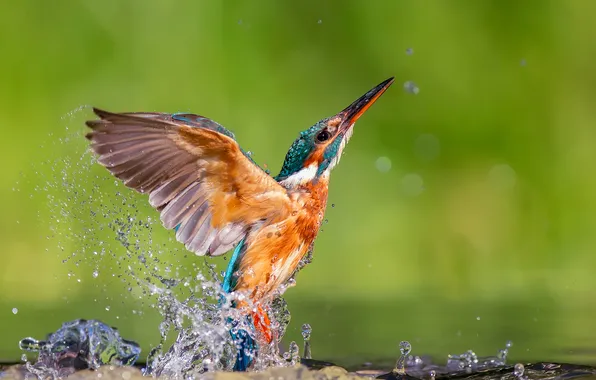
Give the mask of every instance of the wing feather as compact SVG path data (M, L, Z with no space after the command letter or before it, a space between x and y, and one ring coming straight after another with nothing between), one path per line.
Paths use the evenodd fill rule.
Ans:
M198 255L220 255L234 247L254 224L267 220L277 222L286 218L292 211L292 203L285 189L244 154L234 139L234 135L217 123L202 116L190 114L136 113L114 113L93 109L99 120L88 121L87 125L92 131L86 135L91 142L90 147L97 155L98 161L127 186L140 192L149 194L150 205L159 211L162 224L169 229L176 228L176 239Z

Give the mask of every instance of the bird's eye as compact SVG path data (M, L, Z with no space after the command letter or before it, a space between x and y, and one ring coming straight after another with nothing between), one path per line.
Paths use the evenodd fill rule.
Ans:
M317 134L316 138L318 142L323 142L328 140L331 136L331 135L327 130L323 130Z

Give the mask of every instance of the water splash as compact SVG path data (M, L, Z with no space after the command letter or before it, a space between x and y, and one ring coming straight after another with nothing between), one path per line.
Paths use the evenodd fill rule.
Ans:
M512 346L512 341L507 341L504 349L499 350L496 356L479 357L474 351L470 350L462 354L456 355L449 355L446 367L447 371L465 371L469 373L490 368L495 368L505 366L509 350Z
M310 325L308 324L303 324L302 327L301 331L304 342L304 354L303 354L305 359L312 359L311 347L310 340L312 329Z
M292 365L294 365L300 363L300 359L299 350L298 344L294 341L293 341L289 343L288 351L283 354L283 358Z
M393 370L393 372L400 375L404 375L405 373L406 359L410 353L412 348L410 343L407 341L401 341L399 345L400 351L401 354L397 360L395 367Z
M87 368L96 369L103 365L133 365L140 355L141 349L137 343L122 338L117 330L108 326L98 320L85 320L81 319L62 324L61 328L55 332L48 335L46 339L41 341L30 337L22 339L19 343L20 348L26 351L39 353L35 364L27 363L27 369L32 373L45 376L52 375L63 377L77 370ZM28 360L25 355L22 360Z
M47 210L42 208L39 214L41 225L48 228L46 252L57 255L66 268L64 276L76 285L89 278L99 290L96 300L108 312L117 308L112 305L120 302L139 306L124 311L128 318L140 318L146 311L160 313L162 320L159 329L160 341L149 353L144 374L153 376L192 377L207 371L230 370L233 365L236 347L229 334L228 317L243 321L237 310L231 308L233 297L223 293L221 286L223 276L217 272L215 265L186 251L182 245L176 243L172 232L163 228L155 210L149 206L146 197L126 188L96 163L83 136L85 132L81 111L88 107L83 106L65 116L63 120L71 126L63 137L51 136L48 140L48 160L34 164L34 179L23 178L23 183L35 189L30 198L47 204ZM271 365L287 366L296 360L286 362L280 354L278 346L284 335L290 320L290 314L283 296L286 289L296 284L292 277L280 290L267 308L275 338L270 347L261 347L254 369L259 369ZM237 327L251 332L252 327L243 322ZM308 254L301 263L301 268L313 259ZM119 296L104 296L119 288L121 292ZM56 157L57 150L70 152L67 156ZM113 291L106 292L108 285Z
M457 374L470 374L492 369L505 367L508 351L512 346L511 340L506 343L506 348L499 351L496 356L480 357L473 350L469 350L461 354L454 354L448 355L446 364L439 364L435 362L429 357L423 357L411 355L412 346L408 341L403 341L399 343L400 353L394 368L389 374L385 374L383 378L393 378L407 375L422 379L429 379L440 378Z

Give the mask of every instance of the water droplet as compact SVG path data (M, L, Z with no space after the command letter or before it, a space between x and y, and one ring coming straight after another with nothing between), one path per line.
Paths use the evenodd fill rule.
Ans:
M29 337L30 338L25 338L20 341L19 343L19 347L21 350L34 351L38 351L40 348L41 342L33 338Z
M527 63L526 59L521 59L520 64L522 66L526 66L527 64Z
M401 341L399 345L401 354L405 356L409 355L409 354L411 351L411 344L407 341Z
M94 270L92 273L93 278L97 278L99 276L99 272L98 270Z
M28 359L26 354L22 354L21 357L21 361L26 362L27 362Z
M400 356L397 360L395 368L394 367L393 372L402 375L406 374L405 373L405 367L406 359L409 354L411 351L411 344L407 341L402 341L399 343L399 347L401 355Z
M406 81L404 84L404 90L409 93L416 95L419 93L419 89L416 84L412 81Z
M18 312L18 308L14 307L16 308L12 308L12 313L16 315Z
M506 343L506 348L508 348L508 349L512 347L513 343L511 340L508 340Z
M414 53L413 48L407 48L405 51L407 55L412 55Z
M288 354L290 361L294 364L298 363L300 361L299 350L298 344L294 341L292 341L289 345Z
M312 330L311 326L308 324L303 324L301 330L302 336L304 340L304 358L307 359L311 359L312 357L310 341Z
M480 315L479 317L478 315L476 318L477 321L480 321L481 319Z
M388 172L391 168L392 164L391 160L388 157L382 156L378 158L377 159L375 163L376 169L381 172Z
M506 363L507 356L508 354L508 350L506 349L502 349L498 352L497 356L500 361L504 364Z
M334 202L333 204L332 202L331 207L334 208L335 206Z
M524 365L520 363L516 363L514 367L514 375L519 378L520 378L523 376L525 369Z
M322 24L322 20L320 18L317 23L320 24Z
M110 306L106 306L105 309L106 311L110 311Z

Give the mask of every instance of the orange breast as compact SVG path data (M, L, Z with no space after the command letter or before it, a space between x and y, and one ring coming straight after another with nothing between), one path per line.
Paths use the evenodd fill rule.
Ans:
M286 282L296 269L300 261L309 250L317 236L323 218L327 200L327 180L321 180L315 185L309 184L293 194L297 209L284 220L280 222L264 226L248 234L246 241L247 247L239 265L239 275L235 291L247 292L253 301L259 301L271 295L273 291Z

